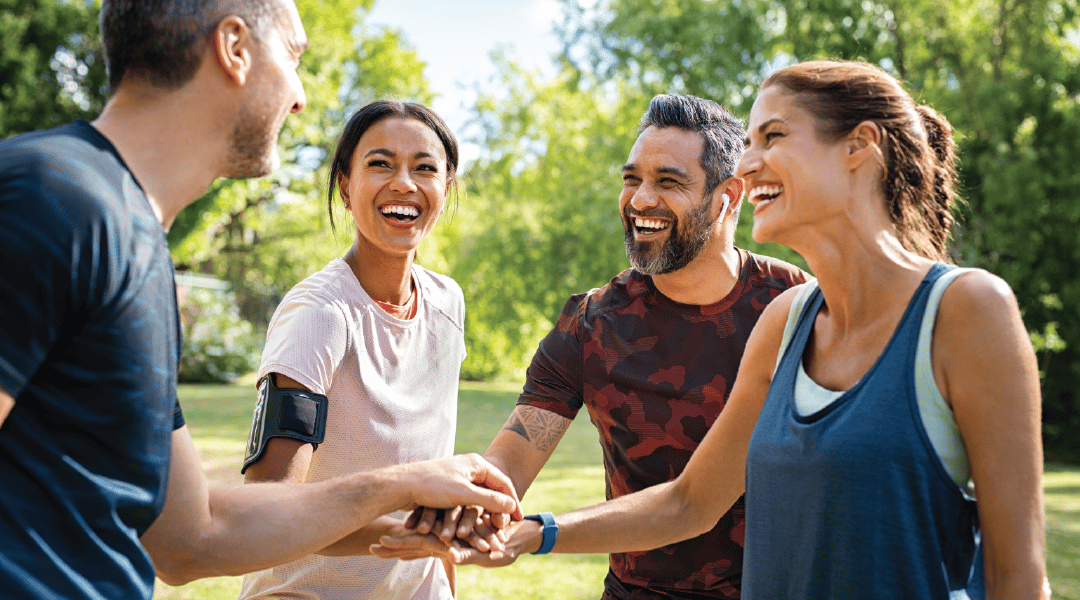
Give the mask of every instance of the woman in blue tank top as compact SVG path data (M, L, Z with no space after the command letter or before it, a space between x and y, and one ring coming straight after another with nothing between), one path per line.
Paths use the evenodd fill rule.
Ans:
M929 107L918 106L894 78L875 66L857 62L807 62L775 72L764 82L751 112L745 154L736 173L745 181L754 216L753 239L785 244L802 254L818 280L787 291L767 307L748 342L730 400L681 475L675 480L606 503L557 517L555 552L620 552L652 549L708 530L745 489L747 522L742 595L753 600L855 598L1046 598L1040 398L1035 356L1011 289L1001 279L981 270L967 270L932 294L935 282L953 267L944 264L954 201L955 146L947 119ZM503 564L550 541L551 529L527 521L513 532L502 557L460 548L448 550L458 562ZM926 355L917 361L920 332L926 330ZM938 403L924 406L923 396L933 396Z
M916 374L916 349L931 287L943 272L952 213L955 149L950 124L932 108L916 105L893 77L866 63L813 62L778 71L763 84L752 110L745 154L738 169L754 209L754 239L782 243L800 252L818 278L802 309L778 327L773 318L748 349L739 381L748 376L747 410L759 411L746 454L747 541L743 587L746 598L1032 598L1039 594L1045 577L1040 404L1036 361L1012 292L1003 281L981 270L963 274L940 296L926 373ZM927 433L934 418L921 413L916 391L918 377L931 380L943 401L941 412L953 425L958 447L967 454L975 492L951 479Z

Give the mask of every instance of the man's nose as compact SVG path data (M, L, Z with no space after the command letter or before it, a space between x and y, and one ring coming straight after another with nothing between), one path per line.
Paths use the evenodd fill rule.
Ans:
M654 208L660 204L659 197L648 185L641 185L635 191L633 196L630 201L630 206L636 211L643 212L649 209Z

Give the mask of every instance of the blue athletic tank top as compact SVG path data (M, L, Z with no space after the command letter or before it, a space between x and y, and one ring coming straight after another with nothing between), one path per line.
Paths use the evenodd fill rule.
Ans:
M749 445L746 472L746 541L742 597L749 600L865 598L983 599L983 588L976 503L966 499L940 462L922 424L915 393L915 356L921 320L933 282L951 267L938 263L931 268L912 298L888 345L865 376L833 403L812 415L798 416L793 401L795 375L823 301L820 289L812 294L777 369Z

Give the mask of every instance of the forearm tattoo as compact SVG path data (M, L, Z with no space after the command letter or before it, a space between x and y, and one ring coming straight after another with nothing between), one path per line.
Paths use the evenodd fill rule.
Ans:
M537 449L543 452L547 452L555 446L567 428L569 420L557 414L550 411L529 406L518 406L502 429L515 432L534 444Z

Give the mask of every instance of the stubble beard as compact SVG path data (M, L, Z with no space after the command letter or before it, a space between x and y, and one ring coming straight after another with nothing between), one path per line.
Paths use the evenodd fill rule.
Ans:
M627 255L633 267L643 274L652 275L661 275L676 271L686 266L699 255L711 236L713 221L710 215L711 205L707 197L703 197L701 202L685 216L685 227L680 227L680 219L674 219L671 227L673 231L658 249L657 242L640 242L634 239L633 222L629 215L624 213L624 237Z
M279 165L280 161L277 150L277 132L272 130L268 117L255 114L249 110L244 110L239 117L231 135L226 177L236 179L244 179L261 177L272 173Z

